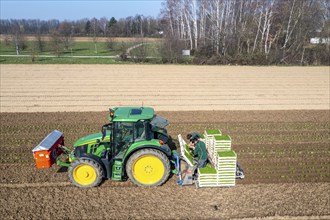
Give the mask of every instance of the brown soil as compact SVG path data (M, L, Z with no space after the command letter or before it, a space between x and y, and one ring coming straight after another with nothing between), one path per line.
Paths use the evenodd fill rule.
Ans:
M1 113L0 121L1 135L0 140L2 153L0 155L0 215L7 219L107 219L138 218L142 219L159 218L171 219L176 218L205 219L251 218L266 217L270 219L289 219L293 217L317 219L329 217L330 167L329 146L330 132L330 110L302 110L300 111L225 111L157 112L170 120L168 130L175 140L178 133L185 134L190 131L202 132L205 128L220 128L233 139L233 149L237 152L239 161L246 173L246 179L237 181L237 185L232 188L219 188L197 189L193 186L180 187L176 185L176 176L171 177L164 186L152 188L139 188L129 181L123 182L106 181L99 187L91 189L82 189L71 186L65 173L58 173L55 165L50 169L35 169L31 150L48 133L54 129L58 129L64 132L67 146L70 146L79 137L99 131L101 125L107 122L107 112L25 113Z
M6 187L0 187L0 201L2 205L0 214L11 219L119 219L137 218L142 219L167 219L208 219L212 218L221 219L251 217L278 216L292 216L329 215L328 204L328 197L324 194L330 190L329 183L322 183L308 184L304 183L292 184L280 183L282 184L265 184L239 185L233 188L219 188L197 189L193 187L182 187L170 185L154 188L139 188L135 187L105 186L89 189L82 189L69 186L53 186L21 187L12 188Z
M186 110L270 110L329 109L330 103L330 88L329 67L272 67L216 66L144 65L1 65L0 86L0 112L66 112L105 111L110 106L152 106L158 110L171 111Z

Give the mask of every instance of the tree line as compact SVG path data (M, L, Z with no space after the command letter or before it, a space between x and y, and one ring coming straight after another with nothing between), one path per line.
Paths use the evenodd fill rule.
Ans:
M87 18L74 21L67 20L61 21L54 19L49 20L31 19L0 19L0 34L5 34L7 35L14 34L19 31L27 35L33 35L38 34L45 35L49 35L55 32L58 32L63 35L71 34L75 36L91 36L95 35L99 37L105 37L109 36L120 37L132 37L137 35L141 35L145 37L159 37L158 33L161 29L159 23L159 19L148 16L146 17L142 15L138 15L134 16L131 16L117 20L113 16L109 19L105 17L98 19L97 18L87 19Z
M16 49L16 54L18 55L27 48L25 37L27 35L32 35L36 37L31 48L28 48L34 53L43 52L45 45L44 36L48 36L51 41L47 44L50 46L53 53L59 56L65 51L72 49L74 42L74 37L91 37L93 40L95 53L98 53L97 43L99 37L103 37L107 38L106 43L109 50L113 50L114 44L113 37L136 37L140 38L149 37L160 37L159 33L161 29L158 19L149 16L138 15L134 16L131 16L117 20L113 16L109 19L105 17L99 19L95 18L89 19L82 19L74 21L65 20L61 21L54 19L50 20L30 19L0 19L0 34L5 35L5 43L8 44L13 43Z
M42 46L42 36L46 35L50 36L54 45L61 45L68 49L73 42L73 37L80 36L92 37L97 54L97 37L108 37L107 43L110 49L113 43L112 37L157 37L164 38L159 48L160 55L163 63L193 62L197 64L240 64L257 65L276 64L329 65L330 53L329 47L330 27L330 2L326 0L164 0L160 14L158 18L148 17L141 15L132 16L116 20L113 16L109 19L105 17L71 21L23 19L0 19L0 34L10 36L16 48L17 54L24 48L24 35L36 35L37 47L41 52ZM328 43L310 44L310 39L315 37L328 40ZM182 55L182 50L190 50L193 58Z
M330 5L329 0L213 0L166 0L163 5L162 14L164 31L169 50L167 51L169 60L175 60L180 59L180 49L189 48L198 59L196 63L214 63L263 64L329 64L329 43L315 46L310 45L310 39L314 37L329 38L330 18ZM179 49L174 53L173 48Z

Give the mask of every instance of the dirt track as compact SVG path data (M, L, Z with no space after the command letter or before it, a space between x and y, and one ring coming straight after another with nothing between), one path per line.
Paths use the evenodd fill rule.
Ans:
M329 67L276 67L214 66L140 65L1 65L0 112L30 112L83 111L104 111L110 106L142 105L151 106L158 110L172 111L183 110L273 110L308 109L329 109L330 101L330 82Z
M39 218L73 219L138 218L142 219L159 218L171 219L176 218L205 219L214 218L218 219L267 217L275 219L289 219L293 216L302 219L330 218L329 206L330 178L329 131L330 127L329 110L323 111L255 111L157 112L170 120L169 132L174 137L179 133L184 134L192 130L200 132L204 129L217 127L222 129L223 133L232 135L233 141L233 148L238 154L238 158L246 173L246 180L237 181L237 186L232 188L195 189L195 186L180 187L175 184L176 177L172 177L164 186L155 188L138 188L129 181L125 182L105 181L100 187L91 189L78 189L70 185L66 173L56 173L57 168L37 170L34 167L31 149L50 131L56 128L64 132L68 147L77 138L90 133L99 131L101 124L106 123L107 112L33 113L1 113L1 123L0 186L0 215L7 219L22 218L41 219Z

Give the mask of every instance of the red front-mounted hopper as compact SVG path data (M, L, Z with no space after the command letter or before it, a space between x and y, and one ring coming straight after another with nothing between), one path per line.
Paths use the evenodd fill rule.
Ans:
M55 163L58 156L63 153L61 146L65 145L64 144L64 136L60 131L56 130L54 130L42 141L32 150L33 154L34 154L34 158L36 162L36 167L39 168L49 168Z

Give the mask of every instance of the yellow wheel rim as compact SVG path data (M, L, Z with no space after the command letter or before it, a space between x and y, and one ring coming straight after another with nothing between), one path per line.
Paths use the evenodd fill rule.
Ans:
M133 167L133 175L136 180L142 184L147 185L151 185L156 183L161 180L165 172L165 168L162 161L158 158L156 156L148 155L147 156L143 156L139 158L134 162Z
M73 177L76 182L81 185L89 185L93 183L97 179L97 175L95 170L92 166L84 164L83 164L76 166L73 172Z

